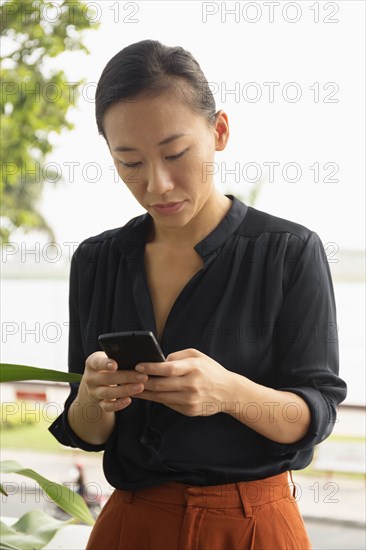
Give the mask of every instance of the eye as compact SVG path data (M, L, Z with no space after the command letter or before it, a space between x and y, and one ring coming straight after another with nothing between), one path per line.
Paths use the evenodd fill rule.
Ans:
M174 160L179 158L183 156L188 150L189 148L186 149L176 155L168 157L165 157L170 160Z
M134 168L140 165L141 163L142 162L130 163L126 163L120 160L118 162L120 163L123 168ZM171 160L175 160L180 158L190 149L188 148L175 155L166 157L166 159Z
M133 163L124 163L124 162L120 160L118 161L122 166L124 168L132 168L137 167L140 163L141 162Z

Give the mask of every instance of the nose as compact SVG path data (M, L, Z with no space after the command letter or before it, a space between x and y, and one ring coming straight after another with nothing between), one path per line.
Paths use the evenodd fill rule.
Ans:
M172 190L174 187L174 185L168 170L164 169L164 167L157 163L155 165L151 165L147 175L147 191L153 195L162 195L167 192Z

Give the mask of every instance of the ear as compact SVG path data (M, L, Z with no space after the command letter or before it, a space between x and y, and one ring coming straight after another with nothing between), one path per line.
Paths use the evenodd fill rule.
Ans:
M229 136L229 128L228 117L225 111L220 110L216 113L215 122L215 132L214 130L215 138L215 150L218 151L224 150L227 144Z

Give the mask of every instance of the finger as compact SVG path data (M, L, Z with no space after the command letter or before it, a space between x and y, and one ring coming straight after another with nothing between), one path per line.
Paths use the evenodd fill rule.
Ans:
M117 399L110 401L103 401L99 404L102 409L106 412L116 412L125 408L129 405L131 404L132 400L130 397L124 397L122 398Z
M95 352L88 357L86 361L86 366L96 371L114 371L118 369L117 362L110 358L103 352Z
M108 372L104 372L99 374L98 385L105 386L109 386L122 385L130 383L145 382L148 380L148 376L144 373L140 373L134 370L128 370L126 371L118 370L112 373Z
M189 348L185 349L170 353L167 357L167 361L179 360L184 359L190 357L198 357L203 354L198 350L194 348Z
M144 387L145 391L159 392L178 391L182 391L182 378L174 376L170 377L166 376L167 377L159 376L150 376L148 381L144 382Z
M95 394L98 400L103 401L110 401L116 399L127 397L143 391L145 386L141 383L136 384L124 384L116 386L100 386L95 390Z
M143 373L153 376L181 376L187 374L192 368L187 361L169 361L161 362L145 363L140 363L135 366L135 371Z

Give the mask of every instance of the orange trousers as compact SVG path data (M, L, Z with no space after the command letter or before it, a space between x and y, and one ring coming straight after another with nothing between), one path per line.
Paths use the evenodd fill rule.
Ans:
M296 486L291 490L288 475L293 479L290 471L260 480L209 486L196 486L173 482L150 488L131 491L115 490L98 517L89 539L86 550L283 550L287 549L308 550L311 546L296 500Z

